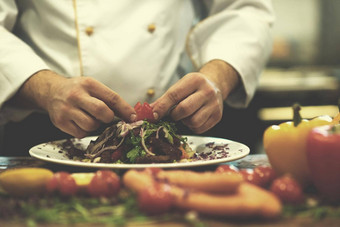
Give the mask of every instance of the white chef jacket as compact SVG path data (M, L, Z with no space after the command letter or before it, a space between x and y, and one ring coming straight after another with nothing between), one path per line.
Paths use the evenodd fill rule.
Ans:
M126 0L122 1L106 0L0 0L0 125L10 121L22 120L31 110L11 106L5 102L12 97L29 77L40 70L49 69L67 77L90 76L103 83L119 94L132 106L138 101L153 101L164 93L178 78L178 66L187 64L182 59L186 54L197 69L210 60L221 59L232 65L241 76L242 86L229 96L226 103L234 107L246 107L254 94L260 73L266 62L271 49L271 38L270 31L274 18L270 0L214 0L202 2L208 17L196 24L200 1L185 0Z

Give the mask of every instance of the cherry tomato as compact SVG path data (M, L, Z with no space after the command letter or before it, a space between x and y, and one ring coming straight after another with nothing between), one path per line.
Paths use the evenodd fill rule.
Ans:
M152 108L147 102L144 102L143 106L139 101L135 106L134 108L136 112L137 118L136 116L136 121L141 120L146 120L150 122L155 122L156 120L154 118Z
M96 197L102 197L100 196L107 197L116 196L118 193L120 189L120 180L118 176L115 172L108 170L98 170L93 177L89 185L88 186L88 192L91 196Z
M248 182L256 185L259 186L261 185L261 180L259 174L252 169L243 169L239 171L242 175L244 179L244 180Z
M301 185L294 179L291 177L287 175L281 177L274 180L270 187L270 191L271 191L280 198L280 199L283 203L290 204L298 204L303 202L304 200L304 196Z
M140 210L145 213L149 215L155 215L164 213L170 210L173 204L173 198L169 191L165 188L159 185L160 184L156 184L151 187L144 188L138 195L138 205Z
M234 172L238 172L239 171L238 168L232 165L220 165L216 168L215 172L218 173Z
M76 194L78 190L78 187L74 179L70 173L65 172L61 171L54 174L52 178L47 182L46 188L49 193L58 191L61 195L66 196L71 196Z
M254 172L259 176L260 182L260 186L264 187L268 187L277 176L275 172L272 168L273 167L267 166L259 166L255 168L254 167Z

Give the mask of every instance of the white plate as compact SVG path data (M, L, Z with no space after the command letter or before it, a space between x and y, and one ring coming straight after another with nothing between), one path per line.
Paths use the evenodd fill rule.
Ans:
M215 164L232 161L245 157L249 154L250 150L247 146L241 143L226 139L220 138L211 137L193 136L184 136L188 138L188 141L187 141L191 148L197 152L201 152L207 148L206 144L213 143L216 145L228 145L228 150L227 148L228 155L227 157L210 160L201 160L188 162L166 163L138 164L127 164L93 163L82 162L69 159L65 153L58 144L60 144L66 140L55 141L38 145L31 148L29 152L31 156L45 161L50 162L67 165L84 167L97 168L114 168L118 169L141 168L153 167L166 168L172 168L191 167ZM95 140L97 136L93 137L87 137L77 141L76 143L81 145L85 149L91 140Z

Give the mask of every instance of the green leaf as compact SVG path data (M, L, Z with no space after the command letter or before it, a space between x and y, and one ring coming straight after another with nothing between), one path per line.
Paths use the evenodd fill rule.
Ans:
M138 147L136 147L134 148L127 153L127 157L130 161L130 162L134 163L137 157L139 157L141 153L140 150L140 148Z

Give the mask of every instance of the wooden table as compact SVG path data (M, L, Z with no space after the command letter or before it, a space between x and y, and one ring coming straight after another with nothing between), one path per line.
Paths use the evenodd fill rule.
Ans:
M202 223L206 226L275 226L328 226L340 226L340 218L325 218L317 221L309 217L304 218L302 217L289 218L283 217L277 220L266 221L256 220L229 220L231 219L220 220L209 218L203 218ZM11 168L30 167L41 167L50 169L55 171L84 172L92 172L95 170L82 167L74 167L44 162L31 157L0 157L0 172L4 171ZM241 169L244 168L253 168L262 165L269 165L267 157L265 154L258 154L254 155L250 155L237 161L227 163L232 164ZM0 220L0 226L26 226L26 223L13 223L6 220ZM160 224L163 226L187 226L189 225L178 222L175 219L170 222ZM160 223L145 223L143 224L132 224L128 226L159 226ZM204 166L206 167L193 168L200 171L205 170L214 170L217 166ZM91 226L82 224L79 226ZM59 226L57 225L51 224L50 226Z

